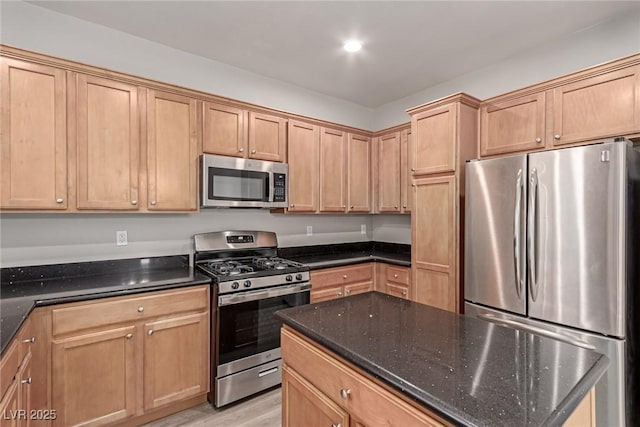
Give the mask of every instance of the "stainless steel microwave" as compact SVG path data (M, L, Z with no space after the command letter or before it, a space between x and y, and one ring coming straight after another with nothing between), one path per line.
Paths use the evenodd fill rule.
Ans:
M257 160L205 154L201 158L201 207L236 207L259 208L274 208L287 207L288 176L288 164Z

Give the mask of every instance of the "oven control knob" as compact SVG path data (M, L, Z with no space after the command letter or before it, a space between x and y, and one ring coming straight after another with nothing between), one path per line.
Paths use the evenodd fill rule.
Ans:
M302 274L298 273L297 275L296 273L296 280L302 280L303 277Z
M287 275L286 278L287 281L292 281L293 279L292 275Z
M239 287L239 283L237 282L233 282L231 286L232 286L233 289L238 289Z
M251 286L251 282L248 280L247 280L243 283L244 287L249 288Z

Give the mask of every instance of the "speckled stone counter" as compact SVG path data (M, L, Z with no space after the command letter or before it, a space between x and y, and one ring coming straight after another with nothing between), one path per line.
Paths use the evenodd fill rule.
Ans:
M1 270L0 295L0 353L4 350L34 307L161 290L210 283L211 279L189 267L188 256L170 256L166 257L144 258L28 267L6 268Z
M471 426L560 426L574 410L608 367L609 361L604 355L523 331L519 331L375 292L280 311L275 314L279 320L422 405L456 424Z
M369 241L363 242L322 245L279 248L278 253L282 257L308 265L311 269L316 269L334 267L376 261L403 266L411 266L411 245Z

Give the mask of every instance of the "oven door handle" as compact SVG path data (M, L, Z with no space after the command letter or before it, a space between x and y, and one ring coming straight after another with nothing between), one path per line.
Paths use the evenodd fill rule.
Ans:
M276 297L301 293L310 291L312 285L308 282L304 282L306 283L277 287L264 290L260 290L224 295L218 297L218 304L220 307L230 305Z

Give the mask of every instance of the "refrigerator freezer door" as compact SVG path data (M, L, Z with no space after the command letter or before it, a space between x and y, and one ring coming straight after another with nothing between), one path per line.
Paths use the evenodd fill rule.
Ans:
M468 316L474 316L494 324L546 336L557 335L558 345L553 351L540 352L536 345L536 340L528 340L528 354L534 352L535 356L526 363L540 363L542 367L548 367L557 371L557 381L564 381L575 374L571 368L580 364L580 360L574 360L569 363L561 363L563 346L559 343L572 341L582 347L594 350L607 356L610 362L609 367L595 386L596 410L596 426L624 426L626 417L625 410L625 380L629 374L625 369L626 344L624 340L606 337L562 327L466 303L464 312ZM529 391L527 395L528 399L528 407L532 410L543 405L556 405L554 393L547 393L535 395Z
M466 164L465 247L465 299L471 301L516 313L524 314L526 309L526 289L525 228L527 191L526 184L526 155L470 162Z
M528 225L527 248L529 293L528 312L530 317L559 324L619 337L625 337L624 310L625 286L625 244L624 223L625 205L625 143L606 143L533 154L529 155L528 176L529 191L527 221Z

